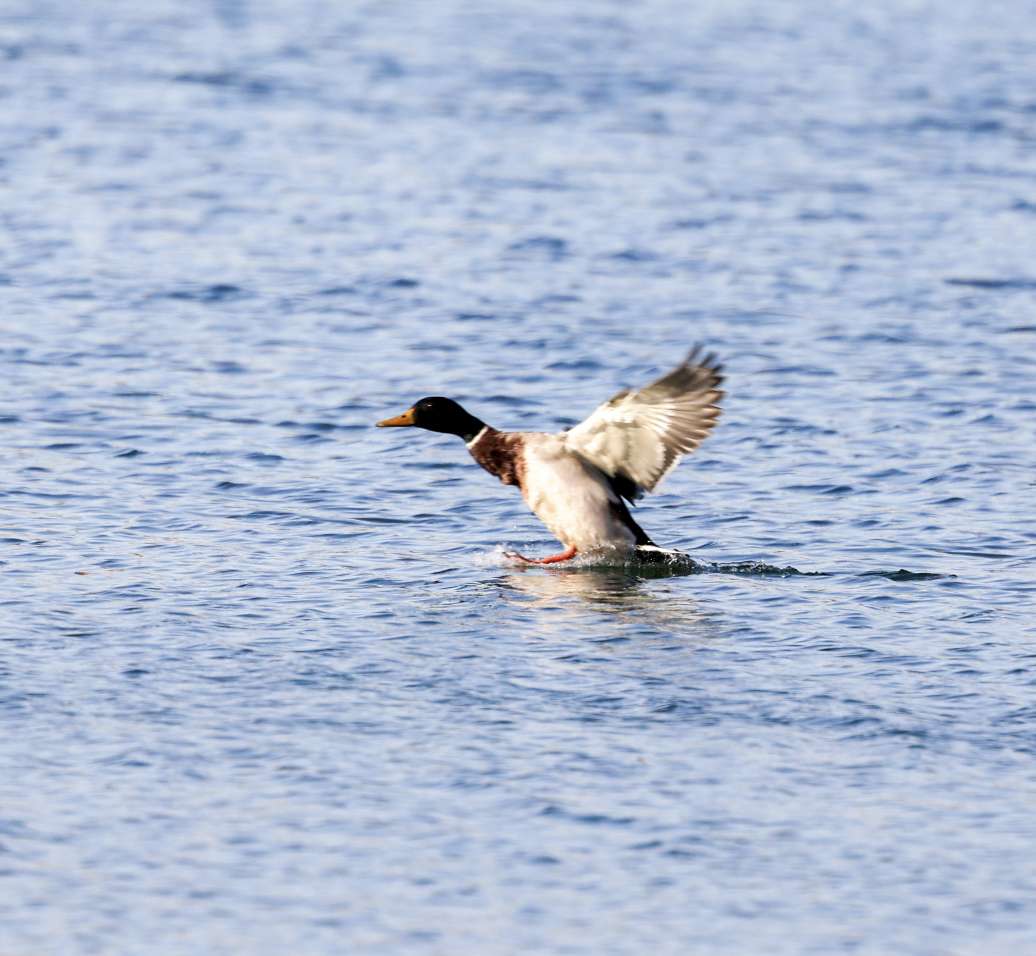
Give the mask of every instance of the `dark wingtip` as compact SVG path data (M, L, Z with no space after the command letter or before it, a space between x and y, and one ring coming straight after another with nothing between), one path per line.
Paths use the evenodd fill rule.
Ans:
M706 352L704 347L701 343L697 343L692 347L684 361L684 366L700 366L717 373L721 373L724 367L717 356L715 352Z

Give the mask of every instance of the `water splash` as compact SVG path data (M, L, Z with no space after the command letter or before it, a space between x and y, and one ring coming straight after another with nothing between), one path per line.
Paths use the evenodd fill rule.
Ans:
M840 574L861 577L879 577L898 582L924 581L953 578L952 574L906 570L874 570L855 572L837 572L802 570L792 566L779 566L760 561L726 562L702 562L679 550L649 546L636 548L633 552L604 551L581 555L568 562L547 566L553 571L581 571L620 570L639 578L654 578L677 577L701 574L721 574L751 577L781 578L796 577L834 577ZM516 561L512 556L513 552L501 545L477 556L476 562L480 567L503 564L531 569L539 566Z

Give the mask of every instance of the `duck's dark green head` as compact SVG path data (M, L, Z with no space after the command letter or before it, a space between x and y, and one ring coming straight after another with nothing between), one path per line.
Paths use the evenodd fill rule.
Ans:
M471 441L485 426L483 422L463 409L456 401L442 397L426 397L417 402L409 409L400 415L378 422L376 427L401 427L412 426L436 432L458 435L466 442Z

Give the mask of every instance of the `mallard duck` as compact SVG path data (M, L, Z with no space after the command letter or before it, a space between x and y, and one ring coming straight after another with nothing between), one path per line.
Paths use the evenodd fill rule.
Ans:
M658 548L631 515L627 504L654 490L684 455L696 449L715 425L720 413L722 367L713 354L703 354L699 346L678 367L640 390L622 390L576 426L560 433L500 431L488 425L449 397L425 397L401 414L376 423L378 427L415 427L461 437L476 462L506 485L517 485L530 509L565 546L564 552L536 559L509 552L514 559L533 564L550 564L570 560L578 554L605 550L628 552L638 548Z

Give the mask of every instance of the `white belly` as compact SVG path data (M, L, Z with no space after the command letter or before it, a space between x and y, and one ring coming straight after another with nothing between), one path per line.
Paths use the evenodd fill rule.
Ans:
M634 534L613 512L612 505L617 499L604 475L593 466L566 449L562 437L549 434L525 434L524 439L524 471L522 493L529 507L561 542L582 552L603 549L632 549L635 544Z

